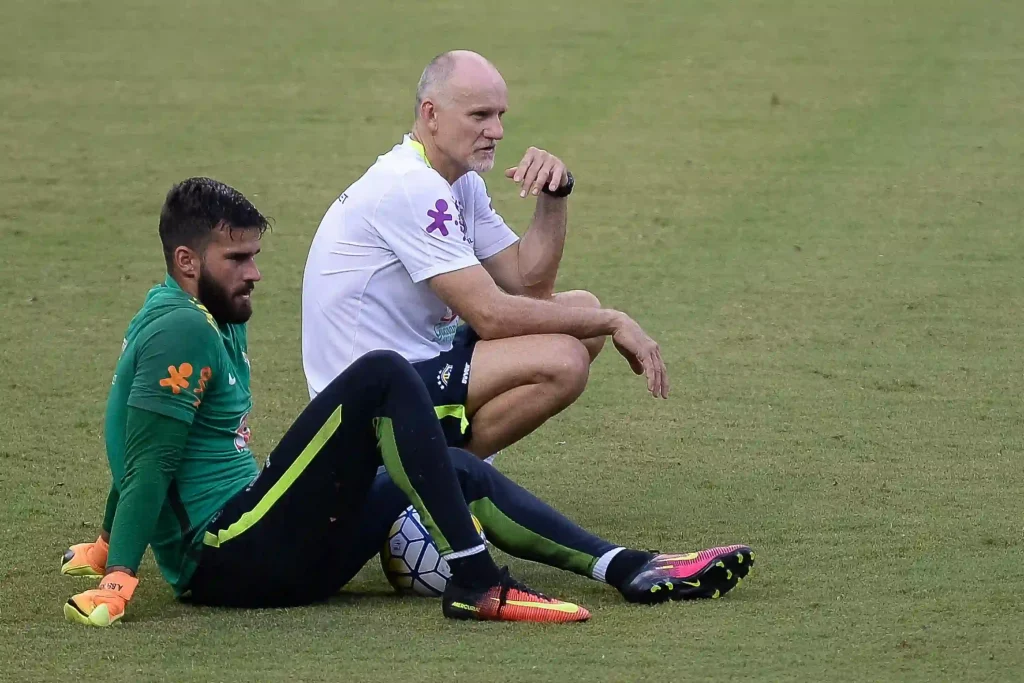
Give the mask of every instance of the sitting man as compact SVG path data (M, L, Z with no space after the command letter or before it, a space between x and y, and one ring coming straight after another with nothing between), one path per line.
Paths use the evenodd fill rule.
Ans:
M417 91L413 131L345 191L324 215L308 253L302 289L302 355L310 396L314 396L361 355L376 349L394 350L412 363L428 388L448 441L485 459L528 434L576 400L585 388L590 366L609 335L636 374L646 374L649 392L666 399L670 389L658 345L627 314L600 307L596 297L585 291L554 293L555 279L566 238L567 201L575 182L560 158L531 147L517 167L506 170L505 176L521 186L520 197L537 200L532 223L521 241L494 210L481 174L492 168L508 100L505 82L494 66L475 52L457 51L438 56L424 69Z
M748 546L735 545L687 555L659 555L623 548L588 533L480 461L446 445L427 392L411 365L394 352L380 351L364 355L324 388L299 416L259 471L249 449L248 416L252 406L246 324L252 313L251 295L260 275L255 262L266 220L246 198L225 184L194 177L171 188L161 212L159 230L168 270L165 282L151 289L143 306L129 324L106 407L106 448L113 480L100 539L71 547L62 560L62 574L103 577L98 588L73 596L63 607L67 620L103 627L120 620L138 583L136 575L146 548L151 546L161 572L179 597L187 593L198 604L253 607L299 605L322 600L337 592L380 547L397 512L412 503L453 573L442 598L443 615L455 619L549 622L584 621L591 615L584 607L543 596L516 581L494 563L473 523L471 505L489 538L508 552L611 583L630 602L653 603L669 599L719 597L746 576L754 558ZM375 475L382 463L387 474Z

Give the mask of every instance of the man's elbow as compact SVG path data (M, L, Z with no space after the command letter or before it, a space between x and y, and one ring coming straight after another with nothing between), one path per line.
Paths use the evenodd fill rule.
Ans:
M502 338L508 336L506 329L507 325L503 318L499 305L495 302L478 306L466 312L462 317L482 340L490 340Z

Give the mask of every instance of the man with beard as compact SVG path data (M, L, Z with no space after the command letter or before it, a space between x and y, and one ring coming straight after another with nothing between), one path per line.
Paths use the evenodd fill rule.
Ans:
M324 215L311 246L305 267L302 298L302 356L311 397L362 354L373 349L394 350L412 363L428 388L449 442L486 458L524 437L579 398L589 378L589 367L609 335L636 374L646 374L648 391L656 398L667 398L670 384L658 344L629 315L601 307L596 297L585 291L555 292L555 279L564 248L569 197L575 182L562 160L542 149L529 148L518 165L505 171L505 178L517 185L520 197L534 199L537 209L522 241L494 210L481 174L492 169L509 100L506 85L497 69L479 54L455 50L438 56L425 68L416 91L416 118L410 133L340 195Z
M368 352L327 385L299 416L259 471L248 445L251 401L246 325L252 313L251 294L261 275L255 262L267 221L244 196L220 182L194 177L171 188L160 214L160 233L168 270L164 283L151 289L143 306L129 324L107 403L104 434L112 482L100 539L72 547L63 557L62 574L102 577L99 587L71 597L63 608L69 622L108 627L122 617L139 581L135 576L147 546L151 546L160 571L179 597L188 594L199 604L250 607L301 605L325 599L337 591L376 552L397 512L412 503L453 574L441 601L447 618L506 621L571 622L589 619L587 609L534 592L497 567L472 522L471 504L489 538L509 552L615 585L627 601L649 603L682 598L719 597L748 573L753 557L747 546L730 546L683 555L658 555L625 548L588 533L471 455L448 448L425 387L409 363L393 352ZM374 476L382 463L387 475Z

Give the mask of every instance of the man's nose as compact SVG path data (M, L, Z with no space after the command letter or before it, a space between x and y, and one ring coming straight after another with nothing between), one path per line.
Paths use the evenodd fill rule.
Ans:
M485 130L485 136L489 139L497 141L503 139L503 126L500 119L495 119L493 123Z

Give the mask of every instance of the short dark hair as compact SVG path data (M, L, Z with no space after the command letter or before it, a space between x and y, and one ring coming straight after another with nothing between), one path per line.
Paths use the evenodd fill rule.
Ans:
M171 270L175 248L182 245L201 251L213 230L220 227L260 229L260 237L271 224L244 195L228 185L206 177L193 177L176 184L168 192L160 214L159 233L168 270Z

